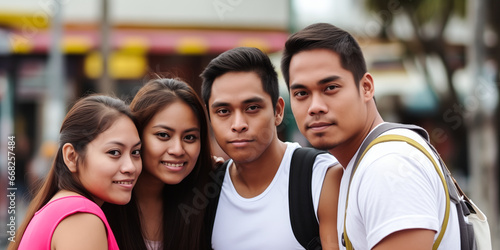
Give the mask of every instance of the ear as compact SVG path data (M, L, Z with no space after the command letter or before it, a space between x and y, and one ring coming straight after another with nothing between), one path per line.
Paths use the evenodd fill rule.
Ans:
M283 120L284 116L285 103L283 98L281 97L279 97L275 108L275 124L276 126L280 125Z
M369 100L373 99L374 93L374 83L373 78L370 73L366 72L360 81L359 90L361 95L365 101L369 101Z
M65 143L63 146L62 150L63 158L65 164L71 172L76 173L77 171L77 165L78 155L76 151L71 143Z

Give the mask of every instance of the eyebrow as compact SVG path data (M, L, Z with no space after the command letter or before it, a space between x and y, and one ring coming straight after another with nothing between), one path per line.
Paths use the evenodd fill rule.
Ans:
M214 109L220 107L229 106L229 103L223 102L215 102L211 105L212 109Z
M253 103L257 103L264 102L264 99L260 97L253 97L248 99L247 99L242 102L244 104ZM214 109L218 107L230 106L230 104L226 102L215 102L210 106Z
M341 78L340 76L334 75L335 76L330 76L322 79L318 82L318 86L319 85L325 84L330 82L335 81Z
M264 102L264 99L260 97L252 97L254 98L250 98L243 101L244 104L253 103L260 102Z
M155 128L162 128L170 131L174 131L176 130L168 126L159 124L160 125L156 125L152 127ZM199 132L200 130L201 129L197 127L193 127L183 131L183 133L188 132Z
M117 141L112 141L107 143L104 145L112 144L119 145L117 146L125 147L125 144L121 142ZM135 147L142 144L142 142L140 141L138 142L137 143L132 146Z
M341 78L340 76L334 75L333 76L329 76L322 79L317 82L317 85L323 85L333 81L335 81ZM290 87L290 89L294 89L305 88L305 85L298 83L293 83Z

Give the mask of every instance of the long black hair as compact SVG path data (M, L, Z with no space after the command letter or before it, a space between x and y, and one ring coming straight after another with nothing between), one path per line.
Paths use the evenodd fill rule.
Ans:
M204 223L205 210L208 205L207 200L209 173L212 169L213 163L210 144L208 121L205 109L200 99L194 90L186 83L177 79L167 78L161 78L150 81L138 91L130 105L133 115L138 119L138 129L141 137L145 127L156 114L172 103L179 100L189 105L199 120L201 149L195 166L191 173L177 185L171 185L165 184L163 191L163 213L162 232L163 249L176 249L191 250L207 249L206 235ZM133 192L131 202L124 206L105 204L103 208L119 245L120 249L133 250L146 249L145 238L142 230L140 212L135 192Z

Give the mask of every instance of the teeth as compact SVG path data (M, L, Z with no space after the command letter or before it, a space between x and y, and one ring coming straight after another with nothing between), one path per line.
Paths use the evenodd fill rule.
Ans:
M130 181L113 181L113 183L122 184L131 184L134 182Z
M181 167L185 164L183 163L177 164L173 164L164 162L163 164L167 165L165 166L174 167Z

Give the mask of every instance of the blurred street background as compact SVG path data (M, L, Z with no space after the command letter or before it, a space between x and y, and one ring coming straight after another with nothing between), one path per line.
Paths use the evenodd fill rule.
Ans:
M328 22L347 30L357 38L365 54L368 69L374 77L378 108L386 121L418 124L427 129L435 146L466 193L487 214L491 230L494 249L500 249L499 216L499 172L498 168L500 115L498 96L500 85L500 1L496 0L260 0L85 0L17 0L0 2L0 250L6 247L13 228L19 225L36 184L43 179L49 168L58 145L58 132L65 114L77 98L93 93L113 94L129 102L139 88L154 74L183 79L200 92L201 79L199 75L210 60L226 50L241 46L257 47L271 56L280 77L282 95L288 103L288 95L279 67L283 46L289 35L310 24L317 22ZM288 105L287 112L279 131L282 140L299 141L304 147L309 143L300 135Z

